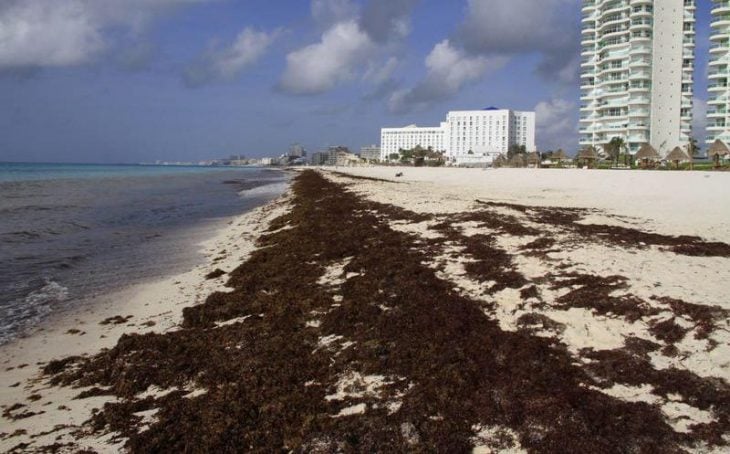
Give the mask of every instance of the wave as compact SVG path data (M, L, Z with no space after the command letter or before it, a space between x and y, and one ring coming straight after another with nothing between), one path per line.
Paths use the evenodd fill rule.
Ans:
M63 286L56 282L51 280L45 280L43 287L33 291L21 300L12 301L7 307L0 307L0 345L8 342L14 338L25 329L36 325L52 311L52 306L57 303L62 302L68 299L69 293L68 288Z
M287 190L289 186L288 182L284 180L272 180L272 182L270 183L239 191L239 195L243 198L251 198L268 197L277 196Z
M41 234L39 232L35 231L24 230L22 231L7 232L2 234L2 235L6 235L12 237L21 237L25 239L33 239L40 238Z
M11 231L7 232L0 232L0 241L10 243L21 243L27 241L40 240L50 236L57 236L77 232L83 230L90 230L91 227L77 222L69 221L61 221L55 223L53 227L48 227L40 229Z

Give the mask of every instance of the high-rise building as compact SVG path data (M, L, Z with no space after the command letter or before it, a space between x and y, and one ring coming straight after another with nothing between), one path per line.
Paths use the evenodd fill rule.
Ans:
M458 164L468 162L491 162L493 158L500 154L507 153L510 147L515 145L524 146L527 151L535 151L535 113L509 110L491 107L481 110L448 112L446 121L438 127L419 127L412 125L401 128L381 128L381 160L387 160L392 154L398 154L401 149L405 150L412 149L417 146L443 152L450 162Z
M288 156L294 158L298 158L305 157L306 155L306 151L302 145L298 143L296 143L291 145L289 149Z
M312 153L311 157L310 158L310 164L316 166L321 166L326 164L328 157L328 152L326 151L320 151L318 152Z
M507 153L510 147L514 145L524 146L528 152L535 151L535 112L527 112L515 111L491 107L482 110L474 111L453 111L448 113L445 125L446 130L444 137L446 155L464 155L470 153Z
M710 59L708 71L709 82L708 87L709 98L707 104L707 143L710 144L719 139L727 143L730 142L730 88L727 81L730 77L730 5L727 0L713 0L712 11Z
M686 145L691 135L695 31L695 0L583 0L582 9L581 95L580 142L582 146L592 145L600 149L614 137L622 138L633 154L644 143L649 143L665 155L675 147Z

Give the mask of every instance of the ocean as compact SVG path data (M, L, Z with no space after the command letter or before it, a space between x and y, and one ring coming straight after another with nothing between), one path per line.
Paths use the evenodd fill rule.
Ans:
M288 177L282 172L268 169L166 166L41 164L0 163L0 345L33 329L51 314L104 293L147 280L174 274L191 268L201 260L200 253L189 246L203 240L228 219L270 201L286 189Z

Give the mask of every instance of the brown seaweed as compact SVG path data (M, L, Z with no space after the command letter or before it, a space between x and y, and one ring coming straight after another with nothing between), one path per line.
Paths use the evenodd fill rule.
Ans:
M105 404L88 422L94 432L113 432L127 439L126 447L133 452L175 451L466 452L473 448L475 425L507 427L518 434L519 443L530 452L677 452L690 443L726 444L721 436L728 433L728 387L720 381L699 377L687 371L653 370L646 356L657 346L635 340L623 350L583 353L594 361L583 367L557 340L533 335L528 328L510 333L482 311L480 303L460 295L429 266L444 241L460 241L473 261L466 270L475 279L497 281L495 288L523 288L530 282L515 270L509 254L497 248L490 236L463 237L445 223L440 229L447 239L433 245L389 228L390 216L420 218L403 210L365 200L310 170L295 178L291 211L274 221L260 243L263 247L229 275L230 291L213 293L204 304L185 308L182 328L172 332L123 335L115 347L91 357L49 362L44 371L64 385L105 387L121 400ZM637 385L650 382L659 396L678 393L691 405L717 412L717 422L693 426L690 434L674 432L656 406L622 401L594 389L615 382ZM565 307L579 306L631 319L653 313L654 309L639 301L612 298L611 291L624 285L623 278L576 275L555 285L580 287L559 301ZM354 371L388 378L375 393L361 393L338 399L325 399L336 391L338 379ZM486 209L470 218L516 236L535 233L531 227L519 228L517 219L495 219ZM328 266L344 262L343 282L333 286L318 282ZM522 326L561 329L548 318L535 315L522 317ZM135 398L151 386L179 390L158 398ZM143 431L137 412L157 408L155 420ZM339 412L355 404L364 404L364 413L338 417ZM216 323L249 315L243 322L221 326ZM188 398L191 385L207 392Z

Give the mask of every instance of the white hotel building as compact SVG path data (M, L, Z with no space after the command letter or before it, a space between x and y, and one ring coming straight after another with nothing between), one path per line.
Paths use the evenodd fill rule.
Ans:
M709 79L708 90L709 95L707 117L707 143L711 144L718 138L730 144L730 111L728 107L730 103L730 87L728 83L730 76L730 2L726 0L713 0L712 10L710 59L708 74Z
M664 155L675 147L686 145L691 135L695 30L695 0L582 0L582 37L580 142L582 146L592 145L600 149L614 137L621 137L634 153L644 143L649 142Z
M450 111L446 119L439 127L420 127L412 125L401 128L381 128L381 160L387 160L390 155L399 153L400 149L407 150L418 146L444 152L449 162L457 164L488 163L501 153L506 154L512 145L523 145L528 152L535 151L535 113L492 108L482 110L468 111Z

